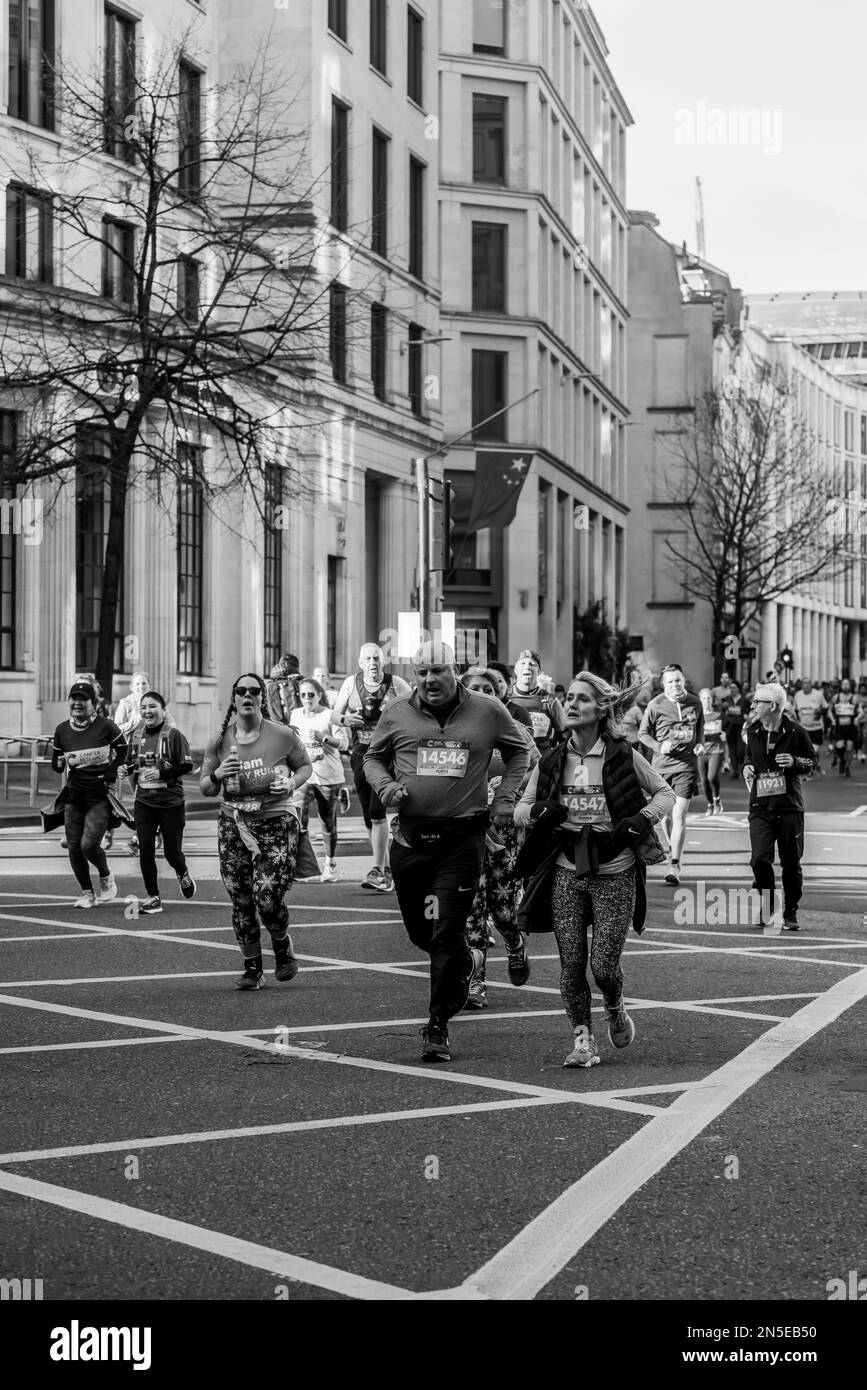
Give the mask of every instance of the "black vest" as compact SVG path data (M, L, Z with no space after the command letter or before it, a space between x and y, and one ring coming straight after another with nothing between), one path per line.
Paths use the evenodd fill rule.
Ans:
M612 824L640 812L647 802L634 769L632 754L629 744L624 740L603 736L606 752L602 770L603 789ZM555 748L542 756L539 763L536 796L537 801L547 800L558 795L563 767L569 748L569 741L565 740Z

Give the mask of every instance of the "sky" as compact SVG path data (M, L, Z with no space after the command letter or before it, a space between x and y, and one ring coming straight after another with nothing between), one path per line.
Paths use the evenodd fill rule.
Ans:
M609 48L608 64L636 124L627 133L627 206L656 213L662 236L696 249L695 179L702 179L707 259L729 274L734 285L747 292L867 289L867 5L861 0L594 0L590 1ZM740 127L735 111L756 111L758 117Z

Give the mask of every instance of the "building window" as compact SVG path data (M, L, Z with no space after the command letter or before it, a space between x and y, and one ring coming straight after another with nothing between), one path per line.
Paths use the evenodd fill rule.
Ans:
M854 452L854 414L847 410L844 414L844 447L847 452Z
M862 455L867 455L867 415L862 414L860 418L860 450Z
M108 525L110 476L109 469L110 445L106 430L85 425L78 428L76 440L75 517L76 541L76 577L75 664L78 671L95 671L97 664ZM113 666L115 671L123 671L124 587L121 572L116 611Z
M497 55L505 55L505 9L504 0L473 0L473 52Z
M53 283L53 206L51 196L19 185L9 185L6 192L6 252L5 271L7 275L48 284Z
M506 262L507 228L502 225L473 222L472 227L472 310L477 311L506 311Z
M102 290L103 297L125 304L131 304L134 296L134 277L135 231L131 224L107 217L103 217Z
M8 63L9 115L49 130L54 130L55 0L8 0L9 26Z
M370 65L382 75L386 75L387 35L387 0L370 0Z
M342 585L343 559L338 556L328 555L327 560L327 596L326 619L326 660L329 672L338 669L339 603Z
M0 670L14 670L16 662L16 527L11 515L7 515L6 501L15 502L14 488L4 488L0 494L0 506L3 510L0 528ZM15 413L3 410L0 414L0 479L14 476L17 438L17 417Z
M411 323L408 330L408 392L411 409L415 415L421 416L423 409L423 392L422 388L423 376L423 328L419 325Z
M372 144L372 211L371 248L373 252L383 257L387 257L388 209L388 160L389 138L374 128Z
M200 298L200 261L188 256L180 256L177 262L177 313L190 323L197 323L201 317Z
M384 305L375 302L371 307L371 377L374 393L379 400L386 400L387 322L387 311Z
M202 477L202 451L200 446L183 444L178 449L177 536L177 598L178 674L200 676L203 670L204 489Z
M330 31L342 40L346 41L347 35L347 0L328 0L328 27Z
M550 512L551 488L549 484L540 481L538 489L537 510L538 530L538 587L539 611L542 611L543 600L548 596L549 578L548 570L550 546Z
M419 106L423 106L423 18L412 7L408 7L407 12L407 96Z
M473 182L505 184L506 111L507 98L473 94Z
M106 6L105 21L103 115L103 148L106 153L132 163L134 156L128 121L135 110L136 58L136 25L134 21Z
M489 421L488 417L502 411L506 405L507 353L487 350L473 350L472 355L472 411L473 439L506 442L506 414L500 414L498 418Z
M335 381L345 384L347 379L346 370L347 315L346 300L346 288L337 282L333 282L330 287L329 324L329 356Z
M283 505L283 470L277 465L270 464L265 467L264 480L264 573L263 578L265 671L270 670L278 661L282 653L281 641L283 608L282 602L283 586L283 532L274 522L279 508Z
M340 102L332 99L331 152L331 198L330 221L337 230L346 231L348 224L348 108Z
M424 258L424 188L425 166L413 157L410 157L409 186L409 273L419 279L423 278Z
M179 64L179 124L178 133L179 149L178 186L181 193L192 198L198 197L201 189L201 72L183 60Z

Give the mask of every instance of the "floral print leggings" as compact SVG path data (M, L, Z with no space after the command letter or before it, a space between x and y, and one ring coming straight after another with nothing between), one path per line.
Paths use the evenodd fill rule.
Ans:
M607 876L577 874L574 870L557 867L553 879L551 898L552 925L561 960L560 992L571 1026L587 1025L592 1033L590 988L587 977L588 951L587 929L592 917L593 931L589 962L594 979L608 1006L620 1000L623 981L620 960L632 920L635 898L635 867L630 867L620 873Z
M520 880L512 881L511 875L517 855L521 834L517 827L509 826L504 828L497 827L493 832L506 846L504 851L492 854L486 845L481 876L467 923L467 939L469 944L486 954L488 945L488 928L487 921L489 914L500 933L510 943L516 934L516 913L521 890Z
M221 876L232 901L232 927L245 959L254 959L261 954L261 926L265 927L274 942L285 941L288 935L289 913L283 899L293 882L300 827L295 816L287 814L256 823L251 829L261 849L261 855L254 861L251 851L246 847L233 818L220 814L218 821L218 852Z

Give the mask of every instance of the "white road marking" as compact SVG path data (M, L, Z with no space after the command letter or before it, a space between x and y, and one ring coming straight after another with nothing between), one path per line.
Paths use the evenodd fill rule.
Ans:
M177 1043L197 1041L199 1039L183 1036L158 1036L92 1040L47 1044L36 1044L4 1047L0 1048L0 1055L61 1051L85 1050L114 1047L164 1043Z
M73 942L88 939L98 939L102 933L94 932L87 932L73 937L67 933L38 934L19 936L0 937L0 944L26 942L61 941Z
M409 1291L372 1280L228 1235L89 1194L9 1173L0 1173L0 1189L118 1225L124 1228L171 1241L265 1271L270 1278L287 1278L360 1300L390 1301L405 1300L414 1297Z
M460 1287L464 1292L500 1301L532 1300L633 1195L660 1171L718 1116L804 1044L867 996L867 970L863 969L842 980L754 1042L711 1075L702 1086L685 1092L670 1107L643 1127L563 1193Z

